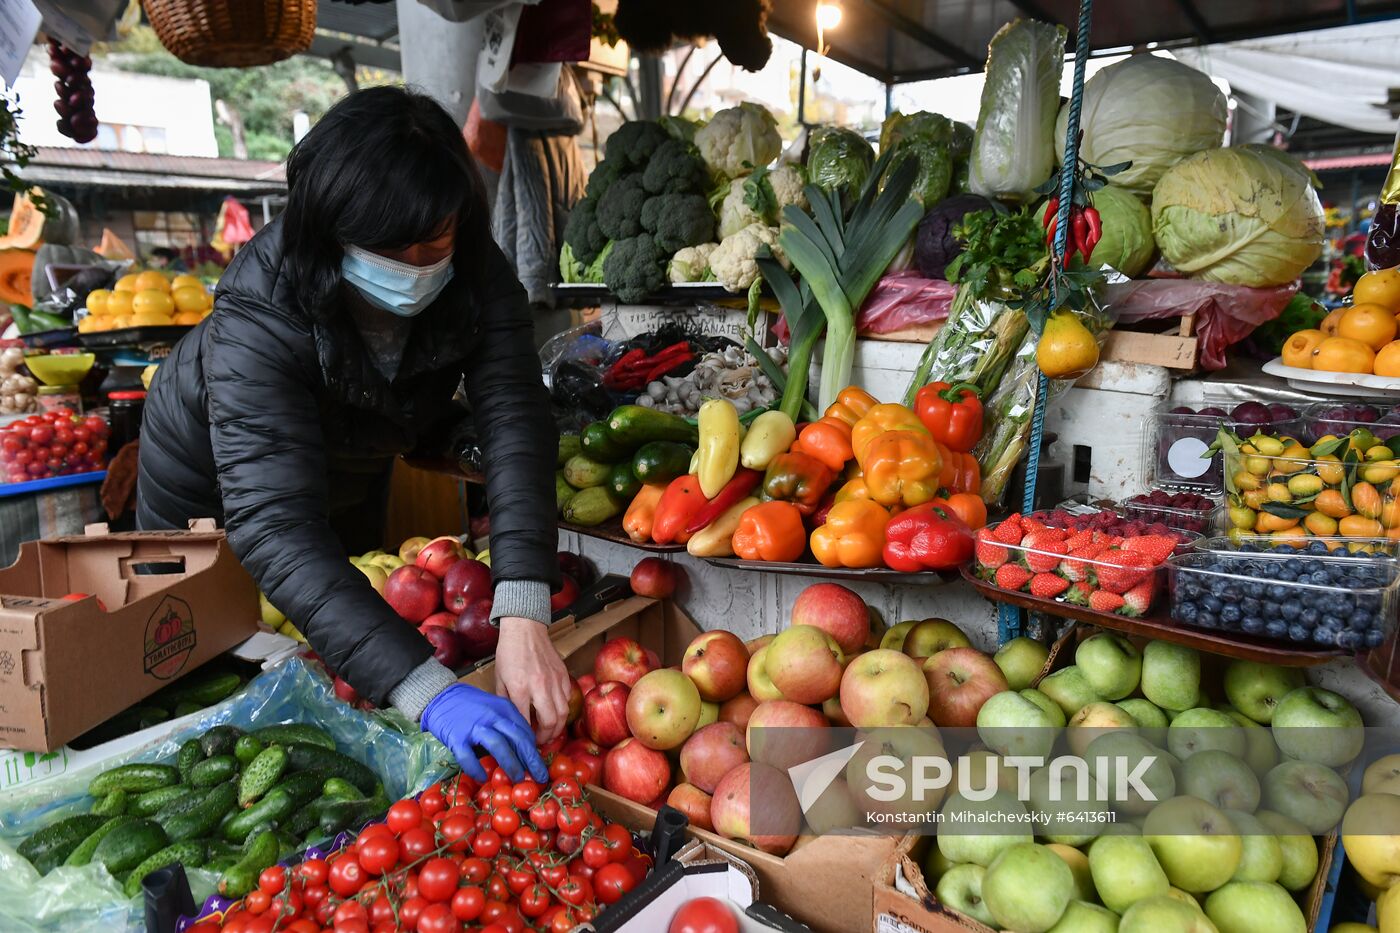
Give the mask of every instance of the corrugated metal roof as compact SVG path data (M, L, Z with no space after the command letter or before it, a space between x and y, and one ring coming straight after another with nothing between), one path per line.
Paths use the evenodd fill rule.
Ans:
M73 147L39 147L29 166L29 171L42 171L54 169L176 177L188 179L233 180L260 184L269 191L285 187L285 172L282 163L261 161L195 157L105 150Z

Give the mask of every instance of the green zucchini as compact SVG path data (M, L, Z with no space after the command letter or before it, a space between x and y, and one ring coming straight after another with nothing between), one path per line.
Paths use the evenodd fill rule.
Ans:
M189 868L203 866L207 853L204 843L199 841L186 841L167 846L146 858L130 873L124 884L123 892L129 899L138 895L145 877L153 872L171 865L179 864Z
M565 465L563 470L566 481L573 487L580 490L605 485L611 472L611 464L594 460L583 453L570 459Z
M630 452L628 448L617 443L611 436L605 422L598 421L588 424L581 433L581 453L595 461L609 463L616 462L627 457Z
M622 405L613 410L606 422L608 436L620 447L628 451L633 451L645 444L654 441L671 441L695 445L698 441L698 428L679 416L636 405Z
M582 452L582 442L578 434L562 434L559 439L556 466L561 468L568 459Z
M621 514L624 507L611 490L603 486L597 486L581 490L572 497L562 513L562 517L565 522L590 527L599 525Z
M643 445L637 451L632 460L632 469L639 482L646 484L665 484L688 472L690 462L695 450L686 444L669 441L654 441Z
M117 826L101 839L94 850L92 861L103 865L114 877L129 871L170 843L166 834L158 824L149 819L136 819Z
M280 849L280 844L275 831L262 831L252 838L243 855L233 866L224 871L218 883L218 890L221 895L231 898L240 898L252 890L261 872L276 863Z
M108 821L109 817L90 813L69 817L33 833L18 845L17 853L33 864L41 874L46 874L61 863L92 834Z
M66 866L83 866L89 864L97 846L106 835L123 823L135 821L136 817L125 815L113 817L103 824L80 843L65 859L62 864Z
M89 784L88 793L94 797L100 797L117 790L140 793L180 783L180 774L174 766L160 764L138 763L119 766L103 772L95 777Z
M233 779L237 776L239 768L238 760L231 754L222 754L197 763L190 771L190 784L195 787L211 787Z
M265 745L278 744L286 746L295 743L315 745L334 751L336 747L335 739L320 728L305 723L287 723L265 727L255 730L252 734Z
M237 789L232 781L214 787L191 809L161 818L163 814L158 814L157 818L171 841L176 842L205 837L211 834L227 814L237 810Z
M635 474L631 462L624 460L611 468L605 488L609 489L619 501L630 502L641 489L642 483Z

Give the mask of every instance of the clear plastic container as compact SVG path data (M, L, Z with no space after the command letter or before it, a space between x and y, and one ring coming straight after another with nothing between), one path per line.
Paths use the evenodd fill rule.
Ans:
M1324 458L1269 455L1243 450L1225 452L1224 463L1227 496L1220 531L1260 534L1288 533L1324 537L1376 538L1389 536L1388 530L1400 528L1400 460L1388 459L1347 464L1334 455Z
M1172 620L1187 627L1236 633L1300 645L1358 651L1380 646L1395 628L1396 593L1400 585L1400 564L1391 558L1280 553L1276 550L1256 553L1201 550L1171 558L1167 565Z
M1253 535L1222 536L1218 535L1198 539L1193 545L1193 550L1239 553L1278 553L1291 554L1313 550L1320 546L1326 554L1339 557L1354 556L1365 558L1384 556L1400 559L1400 540L1381 538L1310 537L1300 541Z
M1220 504L1219 495L1208 497L1200 509L1144 501L1136 496L1120 503L1119 509L1127 518L1154 523L1161 523L1172 529L1200 535L1208 533L1213 527L1213 514ZM1169 494L1188 493L1198 495L1204 494L1183 490L1160 490Z
M1385 402L1347 401L1314 402L1303 410L1301 435L1299 439L1310 446L1325 435L1343 436L1358 428L1369 429L1380 441L1387 441L1392 437L1400 435L1400 405Z
M1186 550L1207 531L1212 529L1212 513L1205 513L1205 528L1199 532L1169 526L1161 517L1131 516L1121 506L1114 508L1081 504L1071 508L1061 506L1054 510L1042 510L1030 514L1035 518L1052 527L1063 527L1078 530L1097 530L1120 536L1136 533L1147 534L1159 533L1176 535L1180 540L1178 551ZM1130 522L1146 526L1161 525L1157 528L1128 526Z
M1222 487L1221 459L1218 453L1211 457L1204 456L1224 423L1224 416L1215 414L1200 414L1184 407L1167 403L1157 407L1143 434L1144 446L1142 457L1151 481L1162 488L1192 490L1208 494L1218 492ZM1218 406L1205 406L1222 412Z

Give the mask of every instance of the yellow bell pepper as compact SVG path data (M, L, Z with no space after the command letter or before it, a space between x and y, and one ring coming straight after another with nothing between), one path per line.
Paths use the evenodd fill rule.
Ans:
M733 476L739 464L740 442L740 423L736 407L728 399L710 399L702 405L698 414L698 442L696 471L705 498L713 498Z
M759 415L751 424L740 445L740 463L748 469L765 470L774 457L788 451L798 435L792 419L782 411L772 410Z
M874 500L863 476L848 480L835 494L834 501L838 503L854 500Z
M710 524L690 538L687 544L687 552L693 557L728 557L734 554L732 539L739 527L741 518L746 511L759 503L759 498L750 496L733 505Z
M869 568L882 566L885 531L890 517L884 508L870 499L851 499L836 503L828 513L826 523L812 532L810 542L811 550L821 565L829 567Z
M879 404L877 399L858 386L848 386L839 393L835 402L829 405L823 416L836 418L852 426L871 409Z
M930 436L927 429L913 411L901 405L887 403L873 406L853 427L851 443L854 457L864 470L865 466L865 452L868 445L877 435L889 431L908 431Z
M896 430L881 433L868 442L865 452L864 480L872 498L883 506L914 506L937 497L942 461L936 444L926 431Z

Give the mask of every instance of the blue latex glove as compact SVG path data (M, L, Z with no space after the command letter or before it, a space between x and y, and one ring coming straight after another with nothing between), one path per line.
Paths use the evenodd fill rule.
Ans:
M539 783L548 783L548 771L536 747L534 734L515 706L507 699L465 684L457 683L445 689L431 700L421 716L421 727L440 741L452 752L463 772L483 784L488 778L479 761L477 748L492 755L514 782L523 779L526 769Z

